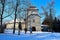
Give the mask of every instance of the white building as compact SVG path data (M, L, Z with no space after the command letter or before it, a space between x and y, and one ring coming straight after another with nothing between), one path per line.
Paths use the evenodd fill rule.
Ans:
M30 26L31 28L32 26L32 30L35 31L41 31L41 25L40 16L38 14L38 10L35 6L31 6L28 10L27 18L28 16L27 20L28 20L27 24L28 22L28 30Z
M22 29L23 31L26 26L29 31L30 26L31 27L33 31L41 31L41 25L40 16L38 14L38 9L34 6L30 6L27 10L27 18L26 19L27 25L24 20L22 21L23 20L19 20L21 21ZM6 28L13 28L14 24L13 25L14 21L10 21L10 22L6 24ZM18 29L18 24L19 26L18 22L19 22L17 19L16 26L15 28Z

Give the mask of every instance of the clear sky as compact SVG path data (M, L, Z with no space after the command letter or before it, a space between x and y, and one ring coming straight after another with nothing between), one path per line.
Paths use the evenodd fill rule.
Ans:
M40 13L42 13L42 11L41 7L43 4L44 8L46 6L48 2L51 2L51 0L30 0L32 4L32 5L36 6L39 10ZM56 16L59 16L60 14L60 0L54 0L55 4L54 5L56 12ZM7 17L7 19L8 19L8 18Z
M32 4L32 5L36 6L39 10L39 12L42 12L41 6L44 5L42 6L46 6L48 2L51 2L51 0L31 0ZM59 16L60 14L60 0L54 0L55 4L54 5L56 12L56 16Z

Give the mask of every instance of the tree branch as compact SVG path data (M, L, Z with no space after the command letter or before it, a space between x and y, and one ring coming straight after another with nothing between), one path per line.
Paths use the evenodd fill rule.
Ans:
M3 19L11 15L12 15L12 13L8 15L3 18L1 19Z

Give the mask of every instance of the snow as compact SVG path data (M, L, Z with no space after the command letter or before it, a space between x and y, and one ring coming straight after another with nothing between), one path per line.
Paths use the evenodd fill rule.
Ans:
M14 23L14 20L9 20L5 21L5 25L7 23ZM19 20L21 19L16 19L16 22L21 22L19 21L24 22L24 19Z
M56 33L48 32L42 32L36 31L38 32L32 32L34 33L30 34L29 30L26 35L24 31L21 31L20 35L18 35L18 30L15 31L15 34L12 34L13 30L5 30L5 33L4 34L0 33L0 40L60 40L60 33Z

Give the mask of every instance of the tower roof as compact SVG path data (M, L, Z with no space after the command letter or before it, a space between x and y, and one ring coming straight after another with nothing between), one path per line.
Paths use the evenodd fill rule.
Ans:
M38 10L35 6L31 6L26 10Z
M34 6L30 6L30 8L37 8Z
M35 15L36 16L40 17L41 18L38 14L32 14L27 17L29 18L31 16Z

